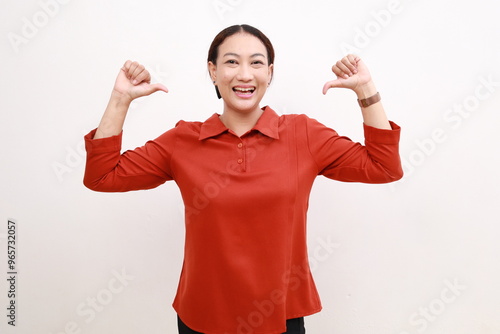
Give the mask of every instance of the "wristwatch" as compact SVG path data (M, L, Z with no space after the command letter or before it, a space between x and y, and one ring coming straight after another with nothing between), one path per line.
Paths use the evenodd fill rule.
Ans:
M365 108L371 105L380 101L382 99L378 91L376 94L370 97L363 99L358 99L358 104L359 102L360 107Z

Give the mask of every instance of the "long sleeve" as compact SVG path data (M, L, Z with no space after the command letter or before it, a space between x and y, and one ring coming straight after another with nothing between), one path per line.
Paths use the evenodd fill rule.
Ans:
M401 179L403 174L399 153L400 126L390 121L392 129L388 130L379 129L364 125L365 145L353 142L347 137L339 136L336 132L313 119L308 118L306 124L309 149L318 167L318 174L335 180L347 182L380 183L388 183Z
M144 146L121 153L122 132L116 136L93 140L96 130L92 131L84 137L87 156L84 178L84 185L92 190L103 192L124 192L134 190L151 189L173 178L170 168L170 163L175 145L175 129L172 129L154 140L147 142Z

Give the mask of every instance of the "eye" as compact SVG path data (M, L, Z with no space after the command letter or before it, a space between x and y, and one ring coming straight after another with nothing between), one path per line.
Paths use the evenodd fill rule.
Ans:
M231 60L227 60L226 63L227 64L237 64L237 61L235 60L229 59Z
M263 61L259 60L257 60L252 63L253 64L260 65L264 65Z

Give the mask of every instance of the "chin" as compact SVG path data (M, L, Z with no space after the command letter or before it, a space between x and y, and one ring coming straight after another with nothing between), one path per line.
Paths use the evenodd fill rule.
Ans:
M256 101L249 101L246 103L234 103L226 105L229 107L229 108L242 113L250 113L260 109L260 104L255 102Z

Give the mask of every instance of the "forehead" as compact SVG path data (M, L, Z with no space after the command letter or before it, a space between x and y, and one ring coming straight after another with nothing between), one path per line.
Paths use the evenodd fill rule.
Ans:
M264 55L266 54L266 48L260 39L250 34L246 33L238 33L231 36L227 37L224 41L219 47L219 55L222 56L227 53L236 53L240 55L244 55L251 54L260 53Z

